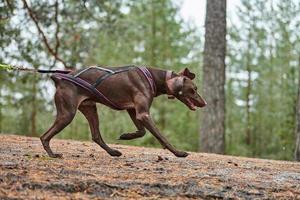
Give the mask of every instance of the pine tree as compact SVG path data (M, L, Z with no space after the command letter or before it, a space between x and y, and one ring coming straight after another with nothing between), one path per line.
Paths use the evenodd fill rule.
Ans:
M211 0L207 2L205 28L204 64L203 67L203 94L209 104L204 108L201 121L200 140L200 150L206 152L221 153L225 153L225 89L224 91L225 83L225 64L226 42L226 0L221 1L217 0Z
M294 156L295 160L300 161L300 57L299 55L298 66L298 74L299 72L298 81L298 92L297 96L296 113L296 121L295 128L296 146Z

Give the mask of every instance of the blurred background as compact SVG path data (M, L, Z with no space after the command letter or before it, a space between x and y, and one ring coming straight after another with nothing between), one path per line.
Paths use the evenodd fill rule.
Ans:
M154 66L159 68L179 71L186 66L197 75L196 82L200 89L207 71L203 70L203 62L205 34L206 1L202 0L116 0L112 1L106 0L83 1L69 0L0 0L0 62L43 69L62 69L67 67L79 68L92 65L116 66L130 64ZM300 2L296 0L227 0L226 22L226 64L225 99L224 134L222 141L225 154L275 159L293 160L296 145L296 130L297 97L299 85L300 59ZM0 75L0 133L33 136L41 136L52 124L56 115L53 100L55 88L49 76L24 72L10 72L1 70ZM151 109L151 113L158 127L171 143L181 150L198 151L201 147L201 122L205 113L200 110L192 113L185 105L177 101L168 100L166 96L161 96L155 100ZM117 141L121 133L135 131L135 127L126 112L117 112L98 104L101 132L106 142L111 143L160 147L159 143L148 133L142 138L132 141ZM78 112L73 122L56 137L80 140L90 140L91 136L87 122L82 114Z

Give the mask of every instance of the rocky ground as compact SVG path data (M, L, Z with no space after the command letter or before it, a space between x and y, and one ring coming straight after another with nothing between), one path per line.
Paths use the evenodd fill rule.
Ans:
M0 199L105 199L109 198L116 199L208 199L221 199L225 198L242 199L300 199L300 163L292 162L267 160L199 153L192 153L186 158L177 158L165 150L118 145L111 145L123 153L122 157L111 157L95 144L90 142L82 142L67 140L52 140L52 149L63 154L63 159L51 159L45 153L38 138L34 138L8 135L0 135Z

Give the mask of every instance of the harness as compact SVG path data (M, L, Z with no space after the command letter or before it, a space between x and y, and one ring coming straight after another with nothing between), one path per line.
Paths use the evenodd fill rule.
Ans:
M53 76L73 83L78 86L88 91L92 94L98 99L103 101L112 108L118 110L122 110L121 106L118 105L105 96L102 92L97 89L97 88L103 81L111 76L124 72L131 70L138 69L143 75L146 79L149 84L151 89L154 96L156 95L156 86L153 77L151 73L146 67L142 66L134 67L136 66L129 66L123 69L118 69L114 70L101 67L97 66L93 66L84 69L74 75L69 74L55 73ZM95 82L92 84L79 77L82 74L91 69L96 69L105 72L97 78Z

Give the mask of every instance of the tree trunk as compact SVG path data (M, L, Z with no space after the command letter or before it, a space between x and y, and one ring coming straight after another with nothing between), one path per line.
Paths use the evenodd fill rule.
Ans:
M247 69L248 76L247 78L246 101L246 130L245 141L247 145L250 145L251 143L251 132L250 115L250 99L252 83L251 79L252 75L252 72L250 67L248 64Z
M156 11L155 13L156 7L156 2L153 0L152 0L151 7L152 16L151 17L151 57L150 64L151 66L155 66L156 64L156 50L155 52L156 48Z
M202 123L200 133L200 150L204 152L221 153L221 154L225 152L225 92L224 88L225 82L225 65L226 43L226 0L207 0L205 27L205 38L203 74L203 95L208 104L203 110L202 117Z
M296 107L296 120L295 131L296 141L295 156L295 160L300 161L300 57L299 55L298 71L299 69L298 86L298 91Z
M161 51L162 57L163 66L168 66L168 64L166 62L169 57L170 59L170 56L168 54L168 47L167 43L168 39L168 33L167 28L168 24L167 23L167 19L163 16L162 18L163 26L161 26L161 33L162 39L161 43L162 47L162 53ZM160 126L162 129L162 131L164 131L166 126L166 102L164 101L162 101L159 105ZM159 5L162 6L164 6L165 2L161 1Z
M3 119L2 114L2 102L1 104L2 96L2 88L0 88L0 134L2 131L2 117Z
M37 91L36 87L37 85L36 74L34 74L33 77L34 81L33 79L32 92L32 102L31 119L31 136L37 136L36 127L36 122L37 106L37 100L36 102Z
M251 132L250 115L250 99L252 87L252 75L251 62L250 57L251 57L250 53L251 49L251 41L252 39L251 28L249 28L248 39L248 45L246 61L247 79L246 98L246 122L245 141L248 146L249 145L251 144Z

